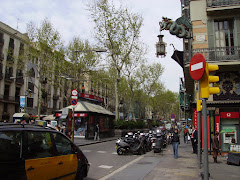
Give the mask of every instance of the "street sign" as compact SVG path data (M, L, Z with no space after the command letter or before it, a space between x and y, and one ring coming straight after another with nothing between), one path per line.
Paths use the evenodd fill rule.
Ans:
M71 96L71 99L78 99L78 96Z
M194 55L191 60L189 68L190 74L193 80L200 80L204 73L206 64L206 61L203 55L199 53L198 53Z
M174 119L175 118L175 114L171 114L171 119Z
M78 91L75 89L74 88L71 92L72 97L73 96L77 96L78 95Z
M76 99L71 99L71 103L72 105L76 105L78 102L78 100Z

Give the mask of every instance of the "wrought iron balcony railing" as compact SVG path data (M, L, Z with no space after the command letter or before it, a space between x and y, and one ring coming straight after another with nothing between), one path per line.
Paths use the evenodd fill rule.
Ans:
M12 78L11 80L12 74L5 74L5 80L7 80L13 82L13 80Z
M219 7L233 6L237 6L240 5L240 0L207 0L207 6L208 8Z
M24 84L24 80L23 77L17 77L16 79L16 83L23 84Z
M12 96L4 95L0 95L0 100L2 100L10 102L16 102L16 97Z
M188 51L184 52L184 63L186 64L190 63L191 59L191 57L197 53L199 53L203 54L207 62L208 61L216 61L214 62L219 61L240 61L240 46L234 46L232 47L221 47L209 48L197 49L193 49L190 55Z

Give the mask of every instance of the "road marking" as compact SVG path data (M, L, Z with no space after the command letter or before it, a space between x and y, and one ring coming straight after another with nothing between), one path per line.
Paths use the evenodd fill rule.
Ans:
M117 154L117 152L113 152L112 154Z
M143 155L139 157L125 165L118 169L109 174L104 177L103 177L100 179L98 180L106 180L110 178L110 177L123 170L134 163L140 160L145 156Z
M83 150L83 152L91 152L93 150Z
M99 153L106 153L106 151L96 151Z
M198 63L191 65L191 71L195 71L196 70L204 68L203 67L203 62L199 62L201 63Z
M102 168L109 169L113 167L114 166L112 166L102 165L98 167Z

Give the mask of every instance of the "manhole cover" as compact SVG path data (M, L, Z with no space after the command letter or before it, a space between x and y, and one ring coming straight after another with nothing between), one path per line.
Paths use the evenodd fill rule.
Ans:
M142 165L147 164L152 164L152 162L140 162L136 164L144 164Z

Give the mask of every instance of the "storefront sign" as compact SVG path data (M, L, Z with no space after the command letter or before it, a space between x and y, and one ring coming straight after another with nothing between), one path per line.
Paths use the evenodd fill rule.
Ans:
M220 117L223 118L239 118L239 112L220 112Z
M74 117L87 117L89 115L86 113L74 113ZM56 113L56 117L61 117L62 113Z
M81 92L80 97L84 98L91 99L99 101L104 102L104 98L103 98L93 95L82 93Z
M194 120L193 124L196 130L198 130L198 122L197 115L197 111L198 110L194 109L194 116L193 120Z
M218 131L219 133L218 140L219 138L219 143L221 146L220 132L220 116L215 116L215 132Z
M87 117L89 115L86 113L74 113L74 117Z

